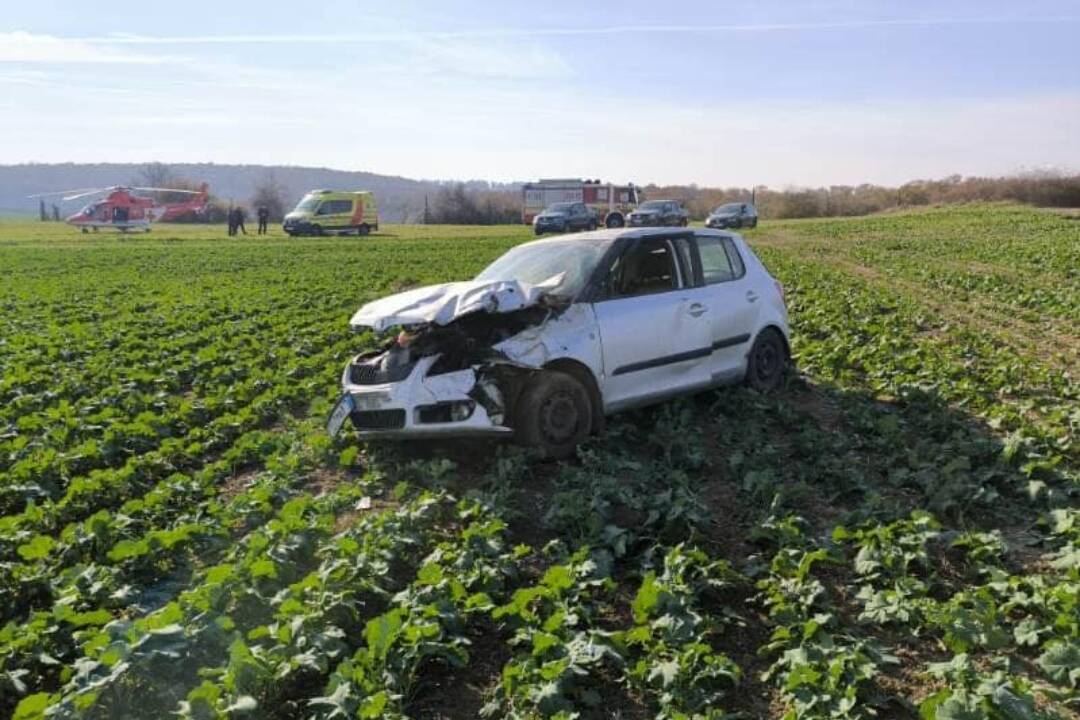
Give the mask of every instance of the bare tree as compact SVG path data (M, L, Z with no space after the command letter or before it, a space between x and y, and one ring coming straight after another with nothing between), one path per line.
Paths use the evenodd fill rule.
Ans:
M283 220L285 212L284 189L278 182L272 169L270 170L256 186L251 201L252 208L266 207L269 211L269 221L274 222L279 222Z
M135 184L138 185L159 188L172 187L177 178L169 166L160 162L152 162L145 165L139 172Z

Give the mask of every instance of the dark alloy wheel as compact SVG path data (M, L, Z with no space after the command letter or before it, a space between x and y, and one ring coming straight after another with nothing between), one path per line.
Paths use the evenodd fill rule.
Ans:
M616 213L614 213L607 216L605 222L606 228L619 228L624 226L624 220L622 216Z
M531 378L518 400L515 412L515 428L517 440L523 444L538 449L543 456L549 458L562 458L571 455L578 444L588 436L592 426L592 406L587 391L578 380L568 374L552 371L543 371Z
M782 383L788 360L785 343L779 332L771 327L765 329L759 334L750 351L746 379L747 384L759 392L766 393L777 389Z
M362 224L358 227L357 234L360 236L365 236L369 234L370 230L369 226L366 224Z

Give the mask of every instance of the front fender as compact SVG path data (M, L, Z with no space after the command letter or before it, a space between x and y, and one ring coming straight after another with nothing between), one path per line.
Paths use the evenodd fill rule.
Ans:
M574 303L562 313L552 316L543 323L529 328L497 344L492 348L515 364L538 369L556 360L566 358L575 360L588 367L600 384L602 376L602 351L599 332L592 304Z

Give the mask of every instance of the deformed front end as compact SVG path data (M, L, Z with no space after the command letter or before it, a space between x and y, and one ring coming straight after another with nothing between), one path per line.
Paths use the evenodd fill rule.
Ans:
M543 293L543 288L512 283L481 283L469 282L422 288L364 305L352 318L353 329L373 328L380 331L396 327L405 328L379 350L358 355L345 367L342 377L343 392L328 423L328 431L335 435L348 419L363 437L402 437L486 435L493 436L512 434L509 409L520 377L533 369L531 358L510 357L495 346L525 330L541 326L562 308Z

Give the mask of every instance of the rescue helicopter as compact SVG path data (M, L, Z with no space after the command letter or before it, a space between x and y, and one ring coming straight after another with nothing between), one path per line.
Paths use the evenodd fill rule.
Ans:
M166 188L116 186L103 188L71 190L37 194L28 197L39 198L60 195L63 202L104 194L102 198L92 202L78 212L64 219L68 224L81 229L83 233L101 228L113 228L125 233L131 231L150 232L150 222L175 220L190 213L200 215L205 212L208 199L208 185L204 182L198 191ZM191 195L191 199L177 203L159 203L153 198L138 194L147 192L154 193L173 193Z

